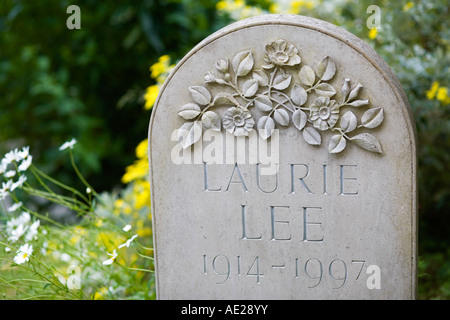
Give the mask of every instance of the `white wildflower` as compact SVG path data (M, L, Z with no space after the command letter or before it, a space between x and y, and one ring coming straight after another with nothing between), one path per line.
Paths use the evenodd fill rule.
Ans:
M25 171L29 168L32 163L32 157L30 154L26 159L22 160L22 161L18 168L19 171Z
M71 256L70 255L66 253L62 253L60 257L61 261L65 262L69 262L71 260Z
M2 192L6 192L10 191L11 187L13 183L13 181L12 180L8 180L5 184L5 182L2 182L2 186L1 190Z
M8 195L8 192L3 191L5 190L0 189L0 200L4 200Z
M6 163L5 159L2 159L0 162L0 174L3 174L7 169L8 164Z
M22 175L21 175L18 180L17 182L12 183L10 190L10 191L14 191L16 188L21 187L22 187L24 183L25 183L27 179L26 176Z
M76 139L72 138L72 140L66 142L62 145L61 145L59 149L60 151L64 150L68 148L73 149L74 144L77 142Z
M124 243L118 246L119 249L125 246L128 247L129 247L131 243L138 235L136 235L138 234L134 235Z
M7 221L6 227L6 231L9 235L8 240L14 243L15 242L26 232L29 227L25 225L30 222L30 214L26 212L23 212L20 216L16 218L12 218L11 220Z
M25 244L21 246L16 253L16 255L14 258L14 262L18 264L21 264L25 262L29 261L29 257L32 253L33 252L33 248L32 245L26 244Z
M129 224L128 224L124 226L122 230L126 232L127 232L132 229L130 228L133 227Z
M8 208L8 212L13 212L19 209L23 204L23 203L19 201L20 202L18 202L14 204L10 207Z
M29 153L29 146L25 147L23 147L22 150L18 152L18 158L22 160L25 159L30 156Z
M40 220L35 220L37 221L34 221L28 229L28 230L25 236L25 241L30 241L35 239L38 237L36 237L38 233L38 229L40 225Z
M9 170L4 173L4 177L9 179L10 178L14 177L16 175L16 171L14 170Z
M22 224L20 224L14 228L9 232L10 236L9 238L8 236L8 241L15 243L27 230L28 228L29 227Z
M4 159L1 161L5 163L3 164L8 164L13 162L16 161L16 162L20 160L19 152L17 148L13 150L12 150L5 154Z
M111 265L115 260L118 255L116 250L114 250L112 254L111 254L107 252L108 255L112 257L111 258L104 261L103 260L103 265Z

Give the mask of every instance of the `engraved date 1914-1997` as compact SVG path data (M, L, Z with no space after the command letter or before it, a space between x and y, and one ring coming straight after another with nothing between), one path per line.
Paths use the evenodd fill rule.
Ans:
M282 272L287 272L287 276L291 276L294 279L298 279L310 289L318 287L327 277L332 289L340 289L349 281L358 281L361 277L364 269L366 269L366 273L373 273L377 278L380 274L374 271L372 266L366 266L366 261L362 260L352 259L349 263L337 258L329 261L323 261L317 258L310 258L306 259L294 258L282 262L272 263L261 257L257 256L250 259L238 255L231 257L221 254L213 256L209 256L205 254L203 257L203 271L204 275L213 275L218 278L216 284L220 285L226 283L233 277L253 277L257 284L261 284L264 277L269 277L278 275ZM368 279L368 283L373 281L378 279Z

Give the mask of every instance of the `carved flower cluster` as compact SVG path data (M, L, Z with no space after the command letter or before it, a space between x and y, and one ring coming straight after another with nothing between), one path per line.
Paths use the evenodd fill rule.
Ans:
M344 114L341 108L364 108L369 105L368 99L358 98L363 86L359 83L352 88L350 79L345 79L339 95L339 99L335 98L337 91L329 82L336 76L336 63L331 57L325 56L316 64L314 69L307 65L300 66L302 59L295 45L284 40L278 39L264 46L264 63L259 69L250 50L238 52L231 60L221 58L215 62L216 72L208 71L203 78L208 85L217 85L228 90L219 91L213 96L205 86L190 86L189 90L194 101L183 105L179 110L178 114L187 121L180 127L179 133L184 148L189 147L200 139L202 134L202 126L208 129L219 131L223 128L236 136L247 136L249 132L256 128L261 138L268 140L276 126L287 127L292 123L302 134L305 141L311 145L322 145L322 132L331 131L333 134L328 144L329 153L338 153L344 150L348 140L367 151L382 153L381 145L375 136L369 133L360 133L351 137L347 135L360 128L372 129L378 127L384 120L383 108L369 108L363 112L360 121L352 110L347 110ZM265 115L255 120L250 110L253 106ZM221 118L217 112L210 110L219 106L228 106ZM294 82L298 79L299 83Z

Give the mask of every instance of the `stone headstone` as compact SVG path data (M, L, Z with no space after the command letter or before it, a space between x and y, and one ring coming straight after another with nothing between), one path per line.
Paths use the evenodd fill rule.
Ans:
M307 17L284 15L266 15L235 23L213 34L199 44L181 60L164 84L152 113L149 132L151 189L157 292L159 299L411 299L416 297L416 137L409 104L399 82L382 59L364 42L346 31L329 23Z

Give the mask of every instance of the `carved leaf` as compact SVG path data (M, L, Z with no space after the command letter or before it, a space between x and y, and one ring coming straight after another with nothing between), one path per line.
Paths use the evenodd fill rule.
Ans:
M232 66L234 71L237 76L244 76L248 74L251 70L253 67L254 62L253 57L251 51L247 50L248 51L242 51L235 55L235 56L232 61Z
M321 143L321 136L319 132L313 127L305 127L303 131L303 137L308 144L313 145L320 145Z
M283 126L288 126L289 124L289 115L287 111L279 108L274 111L274 118L277 123Z
M370 129L378 127L383 121L384 119L384 113L382 108L374 108L367 110L363 115L361 119L363 127L370 128Z
M306 65L302 67L299 73L299 76L302 83L307 86L311 86L314 84L315 80L315 74L313 70L313 69Z
M351 111L347 111L342 117L340 121L340 126L342 130L346 133L352 132L352 131L356 129L357 125L357 119L353 112Z
M307 120L308 117L306 113L301 110L295 110L292 116L292 121L297 129L300 130L301 130L305 127Z
M245 81L242 88L244 96L248 98L254 96L258 90L259 86L258 85L258 81L255 79L251 79L246 81Z
M273 87L278 90L283 90L285 89L290 85L292 77L291 75L288 75L284 72L279 72L275 77L274 81L273 82Z
M318 78L322 80L323 81L327 81L331 79L332 79L335 74L336 70L336 66L334 60L330 57L329 56L325 56L318 64L316 69Z
M257 126L260 137L265 140L270 137L275 127L275 124L273 119L268 116L264 116L259 119Z
M363 133L358 135L351 138L349 139L353 142L360 147L368 151L379 153L382 153L381 145L380 144L376 137L368 133Z
M352 90L350 92L348 99L349 102L355 100L358 95L360 91L363 87L363 85L359 83L358 83L356 87Z
M350 103L347 103L347 105L354 107L358 107L367 105L369 104L369 100L365 99L367 100L356 100Z
M239 105L238 101L236 100L232 94L226 93L220 92L222 93L218 93L214 98L213 105L219 105L223 104L227 105L232 104L237 106L238 105Z
M197 104L193 103L187 103L181 107L179 112L178 113L180 116L187 120L190 120L196 117L200 114L201 110L199 106Z
M307 93L305 89L301 86L297 84L296 84L292 87L291 94L291 98L294 104L301 106L302 105L306 102L307 98Z
M269 82L269 79L266 73L261 70L255 70L253 73L253 79L255 79L257 80L259 85L262 86L268 86Z
M337 135L333 135L330 140L329 147L329 152L332 153L338 153L344 150L346 146L346 140L344 136L339 134Z
M181 143L184 150L185 149L190 146L194 144L196 142L201 138L202 134L201 122L197 121L193 121L195 122L186 122L186 123L182 125L178 132L178 137L183 139Z
M335 91L334 87L327 83L320 83L315 89L315 93L319 95L327 97L331 97L335 95L336 93L336 89Z
M210 103L211 101L211 95L210 93L205 87L201 86L190 86L189 89L194 100L196 102L201 105L206 105Z
M203 124L206 128L211 129L215 131L221 131L221 123L220 118L218 114L212 111L208 111L204 113L201 119Z
M254 103L257 109L267 112L272 111L273 107L273 104L269 97L262 95L260 95L255 98Z
M350 79L346 78L341 90L344 102L347 98L350 91Z

